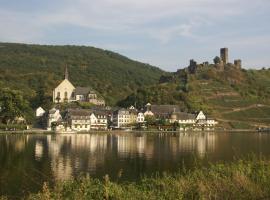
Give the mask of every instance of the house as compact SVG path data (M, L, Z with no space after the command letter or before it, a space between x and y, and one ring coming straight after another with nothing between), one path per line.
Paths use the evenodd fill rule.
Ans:
M145 121L144 113L142 112L138 112L137 117L137 118L136 122L139 123L144 123Z
M107 126L108 126L107 122L107 118L106 113L102 112L94 111L87 109L70 109L69 111L68 109L66 116L66 120L71 130L76 131L81 131L100 130L107 130Z
M175 122L179 123L180 126L187 126L205 128L203 127L209 128L213 127L218 124L216 120L207 118L205 114L201 111L197 114L193 114L182 112L173 112L171 115L170 120L169 118L170 123L175 123Z
M36 110L36 117L40 117L45 116L43 115L47 112L41 107L38 107Z
M52 130L53 128L53 123L61 123L62 121L62 117L60 113L60 110L56 109L57 108L52 108L54 109L49 110L48 114L47 123L47 130Z
M89 131L90 129L90 117L91 113L89 110L79 109L70 109L69 111L68 109L65 119L67 122L67 123L71 130L78 131Z
M129 110L127 109L122 108L122 109L117 110L113 112L113 126L116 128L127 128L131 123L131 118Z
M65 71L65 75L64 79L53 91L53 102L56 103L62 103L66 102L68 103L76 101L87 102L89 102L95 105L101 106L105 106L105 101L102 97L98 96L96 92L88 87L77 87L75 88L73 84L69 81L69 76L68 71L66 66Z
M96 105L101 106L105 106L105 101L102 97L98 97L95 91L88 87L77 87L75 90L75 100L78 101L88 102L93 104Z
M143 112L139 112L134 106L129 107L131 108L126 109L122 108L123 109L119 109L113 112L113 126L116 128L127 128L138 123L143 123L145 119L144 117L144 113Z
M191 114L183 112L174 112L171 114L171 118L169 119L170 123L174 123L177 122L181 125L192 125L196 123L196 116L195 114Z
M152 105L149 103L145 106L144 115L145 116L155 116L157 118L162 119L160 118L169 119L172 112L180 112L180 107L177 105Z
M94 111L93 111L90 117L91 126L91 130L107 130L108 126L108 121L107 117L106 112L102 111L96 111L98 110Z

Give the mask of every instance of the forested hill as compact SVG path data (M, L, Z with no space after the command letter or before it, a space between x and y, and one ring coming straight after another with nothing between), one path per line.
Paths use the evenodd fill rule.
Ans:
M105 98L108 103L112 105L143 86L148 86L157 83L161 75L166 73L159 68L131 60L125 57L113 52L91 47L81 46L58 46L34 45L7 43L0 43L0 86L23 91L26 98L30 99L35 98L37 91L41 88L45 89L47 97L51 95L53 89L63 78L65 65L69 67L69 77L72 83L76 86L89 86L98 91Z
M138 106L142 106L149 102L155 104L177 104L181 106L183 110L191 112L202 110L219 121L224 126L229 126L235 128L246 128L264 126L269 126L270 122L270 69L252 70L239 69L229 65L223 70L217 69L215 65L209 65L198 69L196 73L189 73L187 69L182 69L167 76L162 76L158 85L141 88L120 103L120 105L124 106L136 103Z

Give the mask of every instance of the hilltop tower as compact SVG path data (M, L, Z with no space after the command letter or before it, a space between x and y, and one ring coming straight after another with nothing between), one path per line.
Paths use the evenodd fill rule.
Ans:
M240 59L236 60L234 62L235 67L239 69L243 68L242 67L242 60Z
M69 77L68 68L66 65L65 70L65 79L67 79L68 81Z
M220 57L223 62L223 64L227 64L229 59L228 58L228 48L221 48L220 51Z
M188 68L189 73L193 73L192 74L196 73L197 67L197 62L195 60L191 59L190 62L190 64Z

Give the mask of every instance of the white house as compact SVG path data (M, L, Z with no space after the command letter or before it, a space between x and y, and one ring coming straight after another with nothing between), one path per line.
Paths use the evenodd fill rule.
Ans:
M81 131L100 130L107 130L107 117L105 113L101 112L84 109L70 109L67 114L66 119L72 131Z
M145 119L144 114L143 112L138 112L135 107L131 107L128 109L124 109L124 108L117 110L114 112L113 113L113 126L116 128L126 128L131 126L137 123L143 123Z
M107 130L107 127L108 125L106 113L105 113L101 111L95 111L91 113L90 118L91 130Z
M113 126L116 128L124 128L128 127L131 123L131 118L129 110L123 108L118 110L113 113Z
M170 120L169 118L170 123L178 122L181 125L187 125L195 127L212 127L218 124L218 123L216 120L207 118L205 114L201 111L196 115L195 114L191 114L183 112L173 112L171 115Z
M44 116L44 115L46 111L41 107L40 107L36 109L36 117L40 117Z
M60 122L62 121L62 117L60 113L60 110L54 108L50 110L49 110L47 122L47 130L52 130L52 123L55 122Z
M137 123L143 123L145 120L144 113L142 112L138 112L137 119Z

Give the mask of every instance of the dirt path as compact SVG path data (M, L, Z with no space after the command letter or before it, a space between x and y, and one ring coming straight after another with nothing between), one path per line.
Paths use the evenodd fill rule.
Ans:
M248 110L254 108L255 108L270 107L270 106L262 104L254 104L252 105L244 107L241 107L235 108L231 111L227 111L221 113L223 114L227 114L236 112Z

